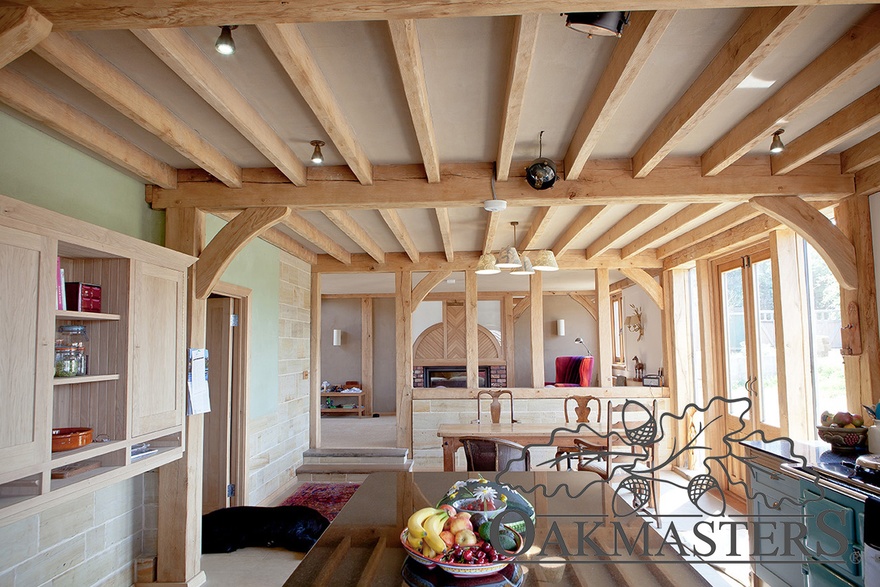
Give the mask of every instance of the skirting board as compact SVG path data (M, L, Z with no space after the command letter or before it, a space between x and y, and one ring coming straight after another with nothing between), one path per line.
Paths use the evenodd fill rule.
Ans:
M200 571L197 575L185 582L167 582L145 583L135 583L135 587L200 587L206 583L207 577L204 571Z
M271 507L280 505L283 501L293 493L294 489L299 483L298 479L295 475L292 480L277 490L271 495L263 500L258 505Z

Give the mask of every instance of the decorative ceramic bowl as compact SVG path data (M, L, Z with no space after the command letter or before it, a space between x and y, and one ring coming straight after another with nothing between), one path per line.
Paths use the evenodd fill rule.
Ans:
M487 510L482 509L480 501L476 498L468 498L455 501L451 505L458 511L473 514L480 513L488 520L490 520L505 510L508 505L499 499L494 499L494 505L495 509Z
M867 427L861 427L849 428L833 426L817 426L818 436L824 441L830 443L834 452L854 452L859 449L865 447L867 443Z
M408 529L404 529L400 536L400 539L404 549L411 558L429 568L439 567L452 575L462 577L471 577L488 575L499 572L512 562L514 558L522 549L523 544L521 534L514 532L516 544L516 552L505 560L481 564L463 564L439 561L427 558L419 552L411 547L407 541Z
M93 428L52 428L52 452L71 450L85 446L92 442L93 432Z

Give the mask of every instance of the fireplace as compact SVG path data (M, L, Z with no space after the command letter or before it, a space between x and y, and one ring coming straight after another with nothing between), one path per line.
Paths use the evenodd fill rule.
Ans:
M467 380L466 367L462 366L426 366L424 369L424 379L425 387L467 387ZM479 378L478 387L487 387L489 380L489 367L485 366L481 366L478 370L478 376Z

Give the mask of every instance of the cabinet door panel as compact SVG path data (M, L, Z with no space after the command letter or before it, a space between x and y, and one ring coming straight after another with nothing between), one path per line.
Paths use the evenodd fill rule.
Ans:
M0 227L0 338L0 397L4 398L0 413L0 472L10 471L41 462L48 457L51 436L48 407L52 392L54 337L54 323L53 302L56 290L54 245L49 239L10 228Z
M132 327L131 348L132 352L131 391L132 419L132 433L133 437L182 425L185 405L184 386L185 378L184 343L185 293L185 279L183 273L143 263L137 262L134 269Z

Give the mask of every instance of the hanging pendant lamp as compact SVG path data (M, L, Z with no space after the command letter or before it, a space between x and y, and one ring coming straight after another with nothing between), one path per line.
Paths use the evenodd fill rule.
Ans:
M494 255L487 253L481 256L476 267L475 273L481 275L491 275L500 273L500 269L497 267Z
M511 271L509 275L531 275L535 273L531 260L524 253L521 257L522 262L522 266Z
M550 250L541 250L533 263L533 268L537 271L557 271L559 268L554 253Z
M511 269L521 267L522 264L519 256L515 248L516 240L516 226L519 222L510 222L514 232L514 242L500 251L496 265L499 269Z
M530 186L537 190L542 190L552 188L558 178L557 170L554 162L551 160L542 156L542 138L545 131L541 131L539 138L539 157L532 162L526 169L526 179Z

